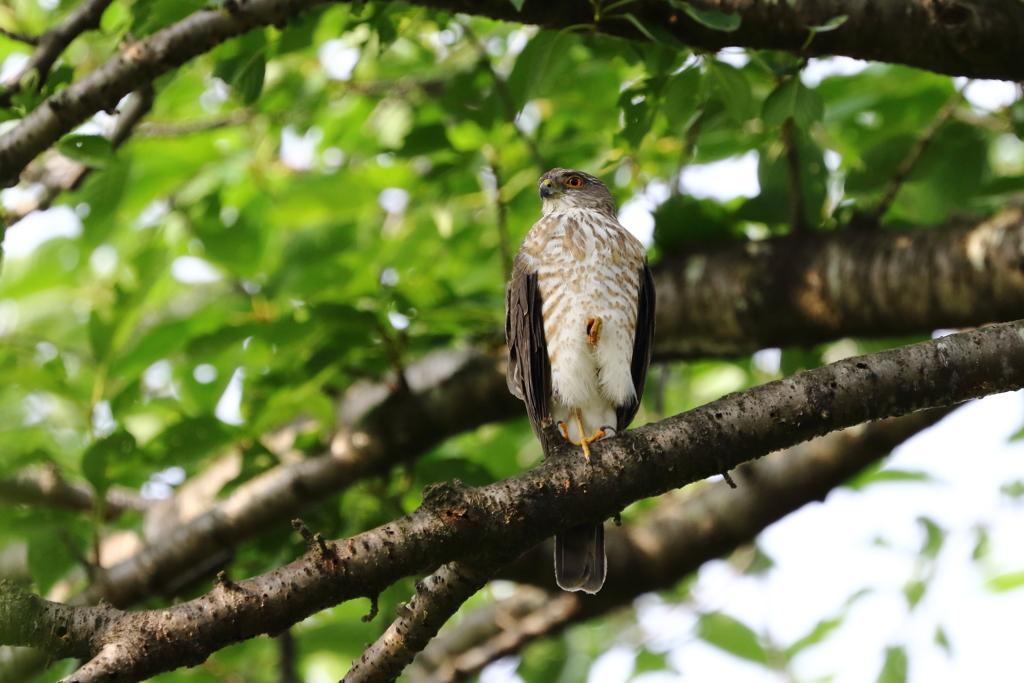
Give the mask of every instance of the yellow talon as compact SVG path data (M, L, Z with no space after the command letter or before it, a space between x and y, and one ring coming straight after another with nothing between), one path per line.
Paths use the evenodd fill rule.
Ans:
M558 425L560 432L565 439L574 445L581 445L587 462L590 462L590 453L589 444L594 442L606 436L606 432L602 429L598 429L589 437L583 437L578 441L572 441L568 433L567 425L563 422L559 422ZM578 431L580 435L584 435L584 430L579 412L574 410L573 416L576 422Z
M588 318L586 326L588 336L588 340L591 345L596 346L600 339L601 332L603 327L603 320L599 317Z

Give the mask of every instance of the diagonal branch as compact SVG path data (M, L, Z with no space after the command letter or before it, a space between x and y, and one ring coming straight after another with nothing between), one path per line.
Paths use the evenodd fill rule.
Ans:
M41 88L46 79L53 64L72 41L85 31L98 28L103 13L113 0L85 0L60 23L47 31L35 41L37 48L23 69L3 84L6 90L1 97L0 106L7 106L10 96L19 91L24 84L24 79L34 71L37 87ZM5 32L8 36L24 42L30 42L23 36L16 37Z
M955 95L951 97L939 111L928 127L914 143L890 180L882 197L878 204L868 215L866 219L868 228L878 226L892 204L903 184L915 167L920 156L933 140L941 128L955 113L963 98L970 81L967 81Z
M321 543L297 561L262 576L236 583L222 579L210 594L167 609L120 615L90 635L94 656L67 683L115 680L130 683L176 667L195 665L220 648L263 633L278 633L304 617L351 598L373 595L400 578L477 555L483 547L501 548L509 553L522 552L554 533L582 523L605 519L638 499L654 496L837 429L1024 387L1024 320L845 360L738 393L660 422L635 429L595 445L589 464L575 448L552 439L551 457L529 472L477 489L441 483L425 489L423 506L396 521L346 540ZM0 636L0 643L25 644L26 640ZM54 656L68 656L68 650L57 650Z
M417 592L408 605L402 603L399 607L399 616L378 640L366 649L362 657L356 661L341 683L389 683L395 680L412 660L466 601L486 585L496 570L516 557L500 553L484 561L450 562L422 581L417 582Z
M0 480L0 504L22 504L43 505L86 512L92 512L95 508L95 494L91 489L85 486L68 483L54 467L49 467L39 470L27 470ZM127 510L145 510L150 507L152 501L144 499L135 492L129 489L115 487L108 492L104 507L106 518L111 521Z

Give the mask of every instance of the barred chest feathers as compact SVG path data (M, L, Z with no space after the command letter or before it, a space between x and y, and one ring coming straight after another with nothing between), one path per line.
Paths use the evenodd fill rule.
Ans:
M646 259L642 244L613 219L597 211L571 209L548 214L536 223L525 239L521 255L531 269L537 272L547 350L550 359L553 400L552 410L555 420L568 421L568 409L578 408L591 418L585 426L588 430L615 424L615 407L626 404L636 396L631 369L641 271ZM602 321L599 344L588 342L588 321L596 318Z

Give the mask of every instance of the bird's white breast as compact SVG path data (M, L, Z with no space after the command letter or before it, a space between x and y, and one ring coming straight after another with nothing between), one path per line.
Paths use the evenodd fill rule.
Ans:
M545 335L551 367L554 417L559 420L565 409L579 408L597 420L607 420L610 412L611 422L585 425L588 430L609 424L614 426L614 408L632 400L635 395L631 372L631 365L636 324L640 271L645 261L643 246L613 219L598 212L577 209L549 214L535 224L524 242L523 255L538 275L538 286L542 301ZM604 322L597 346L588 341L587 320L598 317Z

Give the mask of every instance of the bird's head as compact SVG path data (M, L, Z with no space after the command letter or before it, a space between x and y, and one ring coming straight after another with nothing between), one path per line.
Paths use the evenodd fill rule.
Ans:
M577 209L587 209L599 211L615 218L616 212L613 198L607 187L597 178L584 172L559 168L555 168L543 175L538 182L539 193L542 200L542 213L546 215L555 212Z

